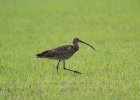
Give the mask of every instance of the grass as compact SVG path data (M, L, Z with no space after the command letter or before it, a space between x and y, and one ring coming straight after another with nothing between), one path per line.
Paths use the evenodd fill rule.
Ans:
M117 0L115 1L109 0L38 0L0 0L0 99L6 99L17 100L26 99L30 100L34 99L63 100L72 100L70 99L79 100L128 100L139 100L140 96L140 26L140 12L139 0ZM70 59L66 63L67 67L73 69L77 70L83 73L82 75L78 75L63 70L61 62L59 73L57 75L56 68L57 61L41 59L35 59L36 54L48 49L67 44L71 44L73 37L78 37L82 40L92 44L96 49L96 53L90 48L84 45L80 44L80 50Z

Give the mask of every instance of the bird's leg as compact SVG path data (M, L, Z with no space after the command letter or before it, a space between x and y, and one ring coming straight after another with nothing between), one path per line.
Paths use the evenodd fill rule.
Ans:
M74 70L69 69L65 67L65 61L63 61L63 66L64 70L72 71L73 72L79 74L83 74L79 72Z
M58 74L58 69L60 61L59 59L59 61L56 68L57 68L57 72Z

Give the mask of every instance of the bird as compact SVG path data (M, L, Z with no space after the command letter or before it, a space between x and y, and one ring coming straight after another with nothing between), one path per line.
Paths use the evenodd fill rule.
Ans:
M83 74L81 72L74 70L66 68L65 65L66 60L67 60L73 56L79 49L79 47L78 43L82 43L87 45L90 46L94 51L95 49L95 48L89 44L83 41L76 37L73 39L73 44L71 45L66 45L58 47L53 49L47 50L41 53L37 54L36 53L36 58L46 58L54 60L58 60L58 62L56 68L58 74L58 71L60 62L63 62L63 69L66 70L79 74Z

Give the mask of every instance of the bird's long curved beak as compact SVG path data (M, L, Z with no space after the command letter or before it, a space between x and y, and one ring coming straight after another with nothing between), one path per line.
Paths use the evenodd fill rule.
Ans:
M82 43L83 43L89 46L95 50L95 48L89 44L81 40L78 41Z

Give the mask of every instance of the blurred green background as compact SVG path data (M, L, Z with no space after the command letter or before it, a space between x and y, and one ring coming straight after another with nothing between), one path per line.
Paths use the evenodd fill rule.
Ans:
M138 0L0 0L0 99L9 99L16 100L27 99L29 100L36 99L63 100L70 100L72 99L77 100L81 99L82 100L107 100L111 99L120 100L139 100L140 96L140 76L139 78L140 70L140 1ZM90 48L84 45L80 44L80 49L71 59L66 62L68 68L75 69L83 73L82 75L78 75L63 70L61 63L59 73L57 75L56 68L57 61L54 61L46 59L35 59L35 55L45 50L67 44L72 44L73 37L77 37L87 42L94 46L96 50L96 53Z

